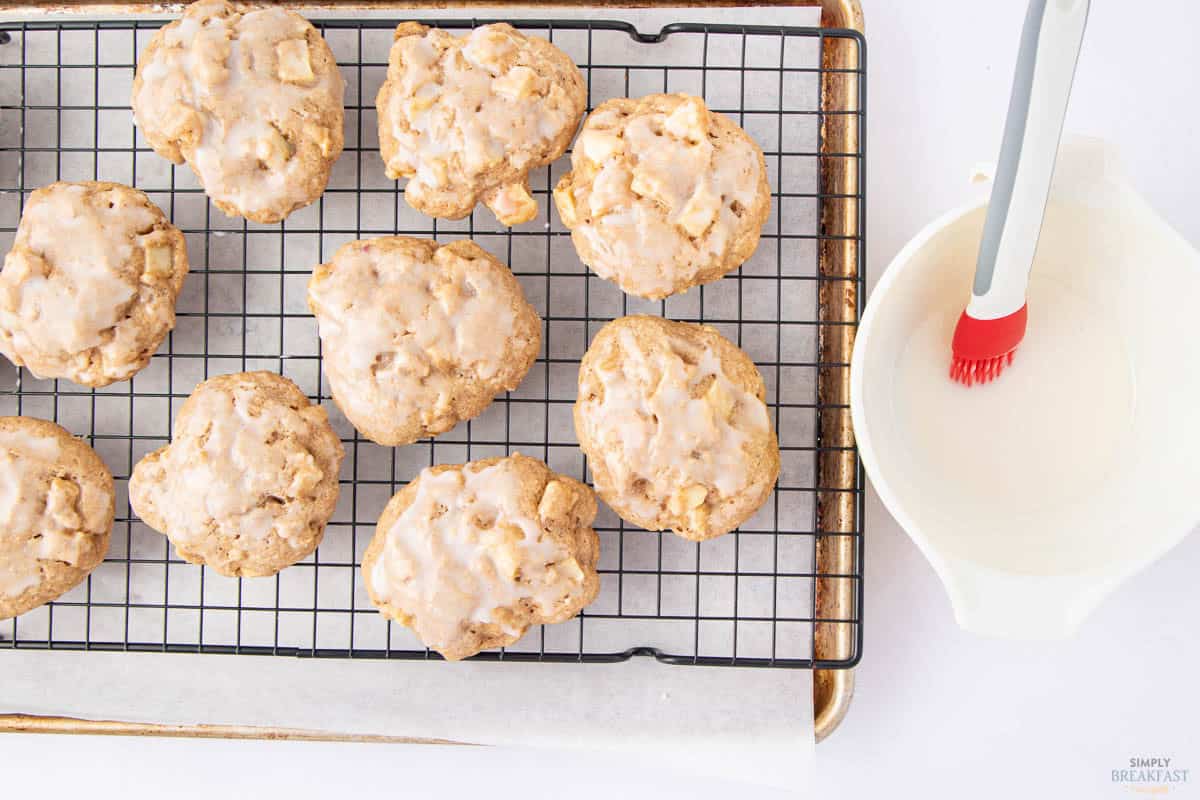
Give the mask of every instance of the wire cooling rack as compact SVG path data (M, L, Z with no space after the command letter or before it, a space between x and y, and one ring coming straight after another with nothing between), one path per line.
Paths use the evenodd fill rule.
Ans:
M621 22L520 20L515 26L552 40L575 60L588 82L589 108L609 98L675 90L697 94L742 125L764 147L772 189L772 212L756 254L723 281L656 303L629 297L582 267L552 206L549 192L568 163L566 157L530 177L542 213L531 223L505 230L485 210L459 222L435 221L410 210L397 183L386 179L378 152L374 96L384 77L394 20L318 21L346 80L346 145L323 199L274 226L228 218L210 205L190 170L158 157L134 128L128 103L137 56L161 21L6 23L0 26L0 245L8 250L28 192L53 180L114 180L144 189L186 234L192 270L178 304L178 325L148 367L131 380L93 391L66 381L45 381L3 362L0 413L51 418L92 443L117 478L117 515L109 555L84 584L48 605L0 625L0 647L267 654L325 657L435 658L404 627L385 621L368 602L358 565L385 501L423 467L520 451L541 458L559 471L586 479L587 469L570 421L579 361L596 329L615 316L641 312L712 324L746 350L763 372L782 451L782 471L775 495L738 532L701 544L629 527L604 507L596 523L601 545L601 596L571 622L532 630L514 646L476 656L482 659L604 662L646 653L675 663L832 668L853 666L861 653L861 469L851 488L858 514L853 532L817 531L818 458L822 452L817 372L849 364L820 362L818 335L826 323L819 312L821 281L863 280L861 241L853 278L821 276L818 263L824 203L854 201L861 221L864 188L832 195L820 187L822 159L853 159L861 182L863 151L831 152L822 143L823 120L845 114L865 127L865 76L861 70L837 70L856 83L857 103L845 108L822 107L823 49L835 38L865 47L855 32L820 29L675 24L649 37ZM469 236L510 265L544 320L544 349L525 381L478 418L438 438L393 450L361 439L333 405L323 373L317 331L303 299L310 270L347 240L397 233L451 240ZM325 405L346 446L339 505L316 554L270 579L230 579L180 560L167 541L138 520L129 508L125 481L138 458L169 441L171 419L197 383L211 375L250 369L277 370ZM836 617L817 615L820 580L851 581L854 606ZM851 650L842 659L814 656L817 625L850 627ZM823 536L852 537L854 569L834 571L817 556ZM427 24L464 29L481 21L443 20Z

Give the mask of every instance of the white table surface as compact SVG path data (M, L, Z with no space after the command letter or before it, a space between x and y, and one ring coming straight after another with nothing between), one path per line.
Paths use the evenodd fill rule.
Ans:
M840 730L816 749L821 779L848 797L896 796L998 798L1094 798L1130 796L1128 789L1111 785L1111 769L1127 767L1130 756L1166 755L1198 770L1189 786L1168 797L1200 797L1200 739L1196 725L1200 639L1194 617L1200 604L1200 536L1195 535L1109 598L1072 641L1055 644L1018 644L980 639L958 630L942 588L928 564L872 493L867 508L865 647L854 703ZM1019 0L863 0L869 48L869 269L872 286L895 253L929 220L971 197L966 180L974 164L996 159L1025 4ZM1200 93L1200 4L1187 0L1140 2L1094 0L1066 130L1106 138L1121 147L1137 189L1191 242L1200 246L1200 154L1196 100ZM1150 31L1145 27L1158 19L1170 21Z
M1200 643L1194 618L1200 599L1200 537L1195 535L1111 597L1069 643L1026 645L978 639L956 629L946 597L931 569L872 494L868 503L865 653L853 705L841 728L816 750L822 797L1121 797L1130 790L1111 785L1109 774L1135 756L1168 756L1197 774L1168 797L1200 796L1200 741L1195 724ZM872 284L901 245L931 218L970 196L967 178L974 164L995 159L1024 5L1018 0L864 0L870 55L869 267ZM251 797L268 787L312 790L420 787L457 795L601 797L623 788L631 796L740 797L730 785L657 774L610 756L547 758L534 752L441 748L170 741L144 742L20 736L0 740L0 763L25 763L26 769L5 770L6 787L45 780L44 770L80 765L78 786L98 787L87 775L120 776L134 758L146 783L164 787L184 774L193 793L232 785ZM1136 185L1162 214L1191 241L1200 245L1198 120L1200 6L1189 0L1133 1L1095 0L1068 125L1070 131L1102 136L1122 147ZM129 782L106 784L127 793Z

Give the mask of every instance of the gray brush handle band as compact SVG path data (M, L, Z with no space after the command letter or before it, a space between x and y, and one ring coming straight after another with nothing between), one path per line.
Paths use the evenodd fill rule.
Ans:
M975 295L986 294L991 285L996 263L996 257L1011 202L1027 124L1042 24L1046 10L1046 0L1031 0L1025 19L1000 154L988 209L977 263L973 289Z

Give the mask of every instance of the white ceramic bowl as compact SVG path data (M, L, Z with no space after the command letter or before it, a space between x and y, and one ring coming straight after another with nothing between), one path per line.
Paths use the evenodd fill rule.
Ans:
M1117 584L1169 550L1200 522L1200 365L1196 317L1200 304L1200 256L1147 206L1126 182L1111 152L1101 142L1076 143L1062 152L1034 271L1036 280L1049 281L1089 308L1103 325L1093 338L1104 351L1105 369L1073 375L1046 397L1047 415L1073 409L1084 415L1109 405L1093 431L1074 418L1042 430L1036 440L1011 447L983 436L988 474L946 463L947 444L929 433L955 422L921 415L940 414L904 398L911 378L901 374L907 350L934 308L950 303L955 317L967 298L986 208L978 205L948 214L927 227L898 254L874 290L858 331L852 366L852 415L862 459L882 502L923 551L946 586L959 624L973 632L1019 638L1056 638L1069 635ZM1092 373L1107 371L1122 386L1094 385ZM1025 410L1034 429L1046 415ZM1031 336L1046 332L1033 329L1034 291L1030 289ZM944 363L934 369L939 375L949 365L948 330ZM973 437L973 431L949 429L948 436ZM1013 484L998 484L995 475L1013 475ZM1041 341L1043 359L1055 353ZM1019 350L1016 358L1039 358ZM987 386L961 390L986 393Z

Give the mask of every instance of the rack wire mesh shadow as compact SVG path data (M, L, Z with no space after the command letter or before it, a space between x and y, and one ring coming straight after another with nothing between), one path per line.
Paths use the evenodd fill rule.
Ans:
M606 662L644 653L674 663L805 668L852 667L861 652L861 548L862 473L846 487L817 486L820 427L819 370L848 369L848 363L821 363L818 343L823 326L835 325L820 314L821 282L847 279L863 286L862 247L848 277L821 275L818 263L824 213L834 203L855 204L861 221L864 186L847 193L821 190L822 159L864 160L863 149L832 153L822 140L825 119L843 114L865 127L865 73L840 69L857 85L853 107L823 107L823 48L834 38L865 47L856 32L797 28L675 24L649 36L619 22L527 20L514 26L551 39L576 61L588 82L590 108L611 97L680 90L698 95L743 126L764 147L772 190L772 213L755 256L724 280L657 303L630 298L582 267L549 197L566 158L530 176L542 212L533 223L502 229L485 209L460 222L434 221L409 209L396 182L386 179L378 153L374 96L383 79L394 20L318 20L347 82L346 149L321 200L274 226L228 218L211 207L190 170L158 157L133 127L128 102L137 55L161 22L9 22L0 26L0 245L9 248L28 192L54 180L113 180L137 186L162 207L186 235L192 271L179 302L177 327L146 369L131 380L93 391L65 381L40 381L24 369L0 375L0 413L51 418L92 443L117 477L118 507L110 553L86 583L51 604L0 625L0 647L265 654L323 657L436 658L404 628L382 619L368 602L358 566L382 506L420 467L522 451L586 481L587 470L570 421L579 360L595 330L615 316L641 312L711 324L750 353L767 379L769 407L779 433L783 465L777 490L761 511L735 533L701 544L629 527L606 509L596 521L602 548L600 597L572 622L532 630L514 646L475 657L484 660ZM510 265L544 321L543 350L525 382L477 418L434 440L393 450L359 438L331 402L314 321L305 307L304 290L311 268L347 240L395 233L451 240L468 236ZM197 383L212 374L266 368L290 377L327 409L346 446L339 507L316 554L270 579L229 579L181 561L164 538L141 523L128 508L126 478L139 457L169 441L171 418ZM854 531L819 531L815 496L826 490L852 492L859 513ZM817 615L817 581L851 581L854 609L833 619ZM851 628L852 652L831 660L813 654L816 623ZM832 571L817 558L819 539L850 536L856 553L852 570ZM468 28L480 20L429 20L439 27Z

